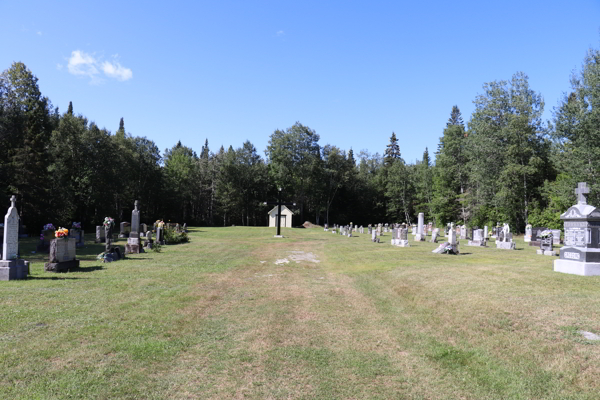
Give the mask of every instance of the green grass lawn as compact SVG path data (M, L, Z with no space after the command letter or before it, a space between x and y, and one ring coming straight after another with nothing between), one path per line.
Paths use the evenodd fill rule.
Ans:
M600 399L600 343L584 339L579 329L600 334L600 277L583 277L553 272L553 257L539 256L519 238L516 251L470 247L461 241L461 256L432 254L435 244L411 241L411 248L391 247L389 233L380 244L371 243L367 234L349 238L314 229L283 229L284 239L273 239L274 228L191 228L191 243L163 247L162 252L133 255L122 261L103 264L94 257L104 249L88 235L85 249L78 249L81 270L64 274L45 273L42 266L47 255L33 254L35 239L21 241L22 257L33 261L29 280L0 282L0 398L7 399L422 399Z

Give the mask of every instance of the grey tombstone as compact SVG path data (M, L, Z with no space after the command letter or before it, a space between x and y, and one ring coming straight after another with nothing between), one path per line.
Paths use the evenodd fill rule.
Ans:
M448 242L441 243L438 247L431 252L438 254L447 254L449 248L450 254L458 254L459 252L457 237L456 230L451 223L448 232Z
M558 244L562 243L561 242L561 230L559 229L555 229L557 230L552 230L553 239L553 243Z
M120 229L119 238L128 238L131 231L131 224L128 222L121 222L120 225Z
M539 247L540 245L541 240L541 236L544 231L548 230L548 228L544 227L533 227L532 229L532 233L531 238L529 242L529 246Z
M471 246L479 246L483 247L486 246L486 239L484 236L484 230L482 229L474 229L472 235L473 239L468 241L468 245Z
M467 230L465 225L462 225L460 228L460 239L464 239L463 240L467 239Z
M4 281L20 279L25 279L29 272L29 262L19 258L19 218L16 206L16 196L10 197L11 204L4 219L4 228L2 254L2 259L0 262L0 280Z
M57 238L52 240L50 245L49 262L45 263L44 268L45 272L66 272L73 269L78 268L80 264L79 260L76 260L76 246L77 238Z
M434 230L433 228L431 242L433 243L437 243L437 238L439 233L439 229L437 228L435 228Z
M145 248L148 249L152 249L153 242L152 235L152 231L148 231L146 236L146 240L144 243Z
M399 240L397 245L400 247L410 247L410 245L408 239L408 229L406 228L399 228Z
M483 236L484 234L484 238L487 242L488 238L488 229L487 224L485 227L484 225Z
M104 243L106 238L105 234L105 230L103 226L96 226L96 236L95 243Z
M134 209L132 212L131 232L129 234L125 248L125 254L138 254L144 252L143 248L140 244L140 212L138 209L139 201L135 199L134 205Z
M164 241L164 237L163 228L159 227L157 227L156 230L156 242L161 245L165 244Z
M540 247L537 251L537 254L540 255L554 256L557 254L553 249L553 245L554 237L551 230L546 230L548 231L544 231L540 238Z
M587 204L587 200L585 196L590 192L585 182L580 182L575 192L578 198L578 203L570 208L559 217L564 221L564 245L560 250L560 259L554 261L554 271L585 276L589 276L600 275L600 210L593 206Z

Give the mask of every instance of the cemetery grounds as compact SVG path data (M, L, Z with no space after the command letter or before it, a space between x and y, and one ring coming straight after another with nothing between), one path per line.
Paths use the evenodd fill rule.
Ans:
M496 250L493 240L488 248L470 247L461 239L459 256L431 254L437 244L410 241L410 249L390 246L391 233L383 235L381 244L372 243L367 233L349 238L318 229L283 229L284 239L273 238L275 228L190 228L190 243L163 247L161 252L130 255L123 261L104 264L94 258L105 246L93 243L93 235L86 235L86 248L76 250L82 266L78 271L56 275L42 271L47 255L33 254L35 239L21 240L22 257L33 261L30 279L0 283L0 399L505 399L598 399L600 395L600 341L587 340L579 331L600 332L600 277L584 277L553 272L553 257L540 256L518 236L516 251Z

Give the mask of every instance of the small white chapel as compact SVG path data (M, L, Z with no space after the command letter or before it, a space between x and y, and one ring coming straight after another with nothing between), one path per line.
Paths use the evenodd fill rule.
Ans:
M281 208L281 228L292 228L292 218L293 214L291 210L289 210L286 206L282 205ZM276 206L268 212L269 218L269 227L276 227L277 209L279 208Z

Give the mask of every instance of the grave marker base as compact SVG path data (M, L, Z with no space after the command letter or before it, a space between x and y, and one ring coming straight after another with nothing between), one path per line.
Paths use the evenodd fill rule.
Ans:
M79 260L69 260L71 261L66 261L54 263L49 262L44 264L44 270L47 272L54 272L58 273L63 272L67 272L67 271L79 268L80 262Z
M0 281L5 281L22 279L26 279L29 273L29 262L21 259L16 260L0 261Z
M560 259L554 261L554 271L559 272L578 275L583 276L596 276L600 275L600 263L586 262L582 262Z
M514 242L498 242L498 240L496 243L496 247L497 249L514 250L516 249L516 243Z
M545 250L538 249L537 252L538 255L554 256L558 256L557 255L556 251L552 250L553 251Z

